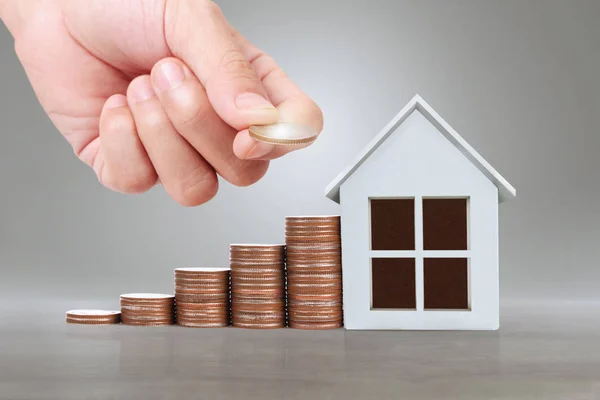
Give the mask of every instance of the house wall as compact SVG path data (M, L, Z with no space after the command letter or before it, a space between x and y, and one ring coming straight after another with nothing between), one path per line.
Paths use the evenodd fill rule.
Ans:
M454 147L419 111L415 110L406 120L341 187L344 305L346 329L450 329L497 330L499 323L498 250L498 189ZM394 251L378 252L370 251L370 221L369 198L378 197L416 197L417 215L415 219L417 248L422 247L422 223L418 216L420 208L420 196L469 197L469 249L465 252L423 251L401 252ZM432 257L461 256L469 258L470 311L423 311L422 292L423 273L422 264L417 258L416 278L418 299L417 310L371 310L371 258L374 254L378 257Z

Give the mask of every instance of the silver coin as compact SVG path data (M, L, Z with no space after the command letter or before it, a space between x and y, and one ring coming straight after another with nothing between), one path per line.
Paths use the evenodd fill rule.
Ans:
M273 251L280 250L284 248L284 244L244 244L237 243L233 244L230 244L230 249L240 250L245 251L263 250L268 251Z
M157 300L167 300L172 299L175 297L169 294L155 293L130 293L128 294L123 294L119 297L122 299L129 300L138 300L142 301Z
M180 272L187 273L185 272L202 275L204 273L208 273L212 274L217 273L227 273L229 270L229 268L223 267L186 267L182 268L176 268L174 271L175 273Z
M271 144L282 145L293 145L311 143L317 139L319 133L310 127L302 124L287 122L274 123L274 124L258 126L251 126L249 129L250 136L257 140Z

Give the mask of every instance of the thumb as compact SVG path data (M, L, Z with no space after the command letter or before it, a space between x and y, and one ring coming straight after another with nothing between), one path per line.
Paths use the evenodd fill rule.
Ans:
M180 0L168 2L165 12L165 37L168 45L175 56L183 60L198 78L206 90L208 98L218 115L228 124L238 130L243 130L252 125L262 125L277 122L280 115L271 102L261 81L249 60L244 57L240 44L236 39L233 28L228 23L216 4L211 1L201 0Z

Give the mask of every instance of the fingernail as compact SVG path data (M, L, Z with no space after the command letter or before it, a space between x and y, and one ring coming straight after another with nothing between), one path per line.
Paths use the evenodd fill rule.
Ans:
M106 111L107 110L125 106L127 105L127 100L125 96L119 95L114 95L107 100L104 107Z
M130 94L131 100L135 103L143 102L155 96L154 88L153 89L148 78L138 79L130 88Z
M258 94L254 93L243 93L236 98L236 105L239 109L246 110L271 110L275 109L271 102L264 97Z
M250 149L246 155L245 159L257 159L265 156L272 151L274 147L273 145L261 142L255 141L255 143Z
M181 85L185 78L185 74L183 68L179 64L172 62L167 62L160 65L154 78L154 83L157 90L161 92L165 92L173 89Z

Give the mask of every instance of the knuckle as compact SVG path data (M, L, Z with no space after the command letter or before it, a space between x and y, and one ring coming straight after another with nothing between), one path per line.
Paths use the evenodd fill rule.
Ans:
M202 166L199 167L190 172L188 176L181 181L174 195L175 200L182 205L189 207L203 204L215 197L218 191L218 179L215 172L211 170L207 170Z
M251 65L258 71L263 81L273 78L279 79L287 77L287 76L283 69L279 67L273 58L267 54L263 52L259 52L255 57L250 60Z
M265 53L261 51L260 51L250 60L252 65L257 65L255 66L260 67L264 65L274 65L275 63L274 59L272 57Z
M130 116L124 113L118 112L113 112L103 118L101 129L103 131L100 133L120 133L126 131L130 131L134 129L132 121Z
M235 77L249 79L253 79L257 76L249 61L238 51L234 49L231 49L226 51L223 55L220 63L220 67L221 71L229 76L233 75Z
M140 119L140 124L144 130L154 131L158 131L165 128L167 123L166 117L163 111L156 108L146 110L141 116Z
M246 165L242 166L235 171L228 177L228 181L232 184L239 187L247 187L252 185L256 183L262 179L266 173L269 167L269 161L252 161L250 165Z
M108 186L120 192L128 194L139 194L147 191L155 185L156 177L154 173L150 171L142 171L132 174L119 174L115 176L112 174L106 177L102 183L106 186Z
M171 112L177 115L175 118L177 120L177 124L184 130L195 130L204 125L208 120L213 112L212 107L208 101L204 101L196 94L176 102L171 110Z
M266 70L264 75L262 78L263 82L271 79L281 79L286 77L286 75L284 71L280 68L276 66L273 66Z
M130 179L123 182L119 184L119 186L123 192L130 194L138 194L143 193L149 190L153 186L153 182L145 178L139 179Z

